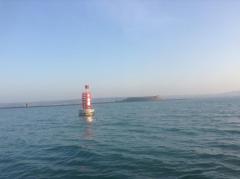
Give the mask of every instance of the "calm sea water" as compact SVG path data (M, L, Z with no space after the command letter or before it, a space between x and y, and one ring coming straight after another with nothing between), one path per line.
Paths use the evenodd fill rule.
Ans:
M235 178L240 179L240 98L223 98L221 99L208 99L174 100L155 102L112 103L95 105L96 114L92 122L83 118L78 117L79 106L45 107L21 109L0 109L0 178L108 178L214 178Z

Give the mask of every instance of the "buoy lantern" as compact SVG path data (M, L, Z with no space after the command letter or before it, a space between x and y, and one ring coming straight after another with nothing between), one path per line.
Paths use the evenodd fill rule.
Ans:
M92 104L92 95L90 90L89 85L85 85L85 89L83 93L82 94L82 111L81 109L79 115L84 116L93 116L94 114L94 110Z

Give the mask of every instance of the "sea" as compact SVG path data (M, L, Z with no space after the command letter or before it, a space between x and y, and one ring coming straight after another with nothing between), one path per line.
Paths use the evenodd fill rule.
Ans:
M235 98L199 98L176 100L166 100L151 102L104 103L93 105L96 112L94 118L85 118L78 115L80 105L58 106L0 109L0 179L40 179L51 178L64 179L87 178L117 178L122 179L129 178L143 179L148 178L179 179L240 179L240 97Z

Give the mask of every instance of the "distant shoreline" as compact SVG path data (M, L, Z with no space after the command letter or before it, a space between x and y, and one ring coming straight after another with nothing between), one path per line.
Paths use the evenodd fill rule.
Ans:
M26 108L26 109L29 108L47 107L66 106L78 106L76 105L80 106L83 104L79 103L70 103L68 104L49 104L43 105L45 104L41 105L27 105L27 106L23 104L22 106L4 106L0 107L0 109L11 109ZM94 102L91 104L99 104L116 103L123 103L140 102L157 102L173 100L185 100L184 98L178 99L179 98L173 99L168 99L152 100L140 100L132 101L132 100L130 101L125 99L129 99L127 98L122 100L108 101L98 102Z
M62 106L66 106L81 105L80 99L76 99L74 100L53 101L49 101L43 102L45 101L39 102L21 103L16 103L2 104L0 107L0 109L6 109L23 108L42 107L47 107ZM147 97L137 97L119 98L98 98L93 101L93 104L98 104L111 103L128 102L132 102L137 99L139 99L136 101L146 101L146 99L149 101L153 100L154 97L154 100L156 96L152 97L153 96Z
M49 107L64 106L73 106L80 105L78 106L82 105L81 103L75 104L77 103L72 103L68 104L57 104L41 105L28 105L27 107L25 106L12 106L0 107L0 109L12 109L23 108L27 108L25 109L30 108L45 107ZM118 101L115 101L111 102L97 102L92 104L100 104L111 103L115 103Z
M156 102L178 100L196 99L203 98L228 98L233 96L201 96L193 97L167 98L161 98L157 96L146 96L144 97L138 97L114 98L96 98L97 101L94 101L93 104L97 104L116 103L122 103L141 102ZM44 102L44 101L39 102L25 103L12 103L5 104L3 103L1 107L0 105L0 109L9 109L28 108L47 107L66 106L74 106L78 105L81 106L80 99L75 99L77 100L69 100L49 101Z

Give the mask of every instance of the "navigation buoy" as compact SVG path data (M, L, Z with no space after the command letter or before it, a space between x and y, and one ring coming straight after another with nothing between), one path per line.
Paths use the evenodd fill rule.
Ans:
M83 93L82 94L82 110L80 110L79 115L82 116L93 116L94 114L94 110L92 104L92 96L91 92L89 88L89 85L85 85L85 89Z

